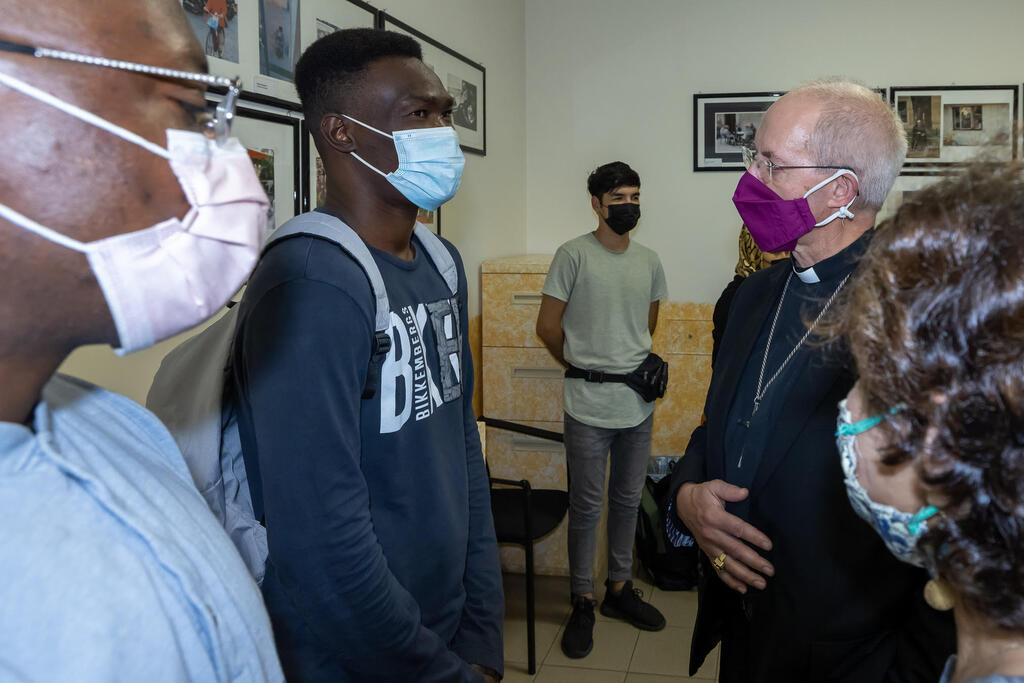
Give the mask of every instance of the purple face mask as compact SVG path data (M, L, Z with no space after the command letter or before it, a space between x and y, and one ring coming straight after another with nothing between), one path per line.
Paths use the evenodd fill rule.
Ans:
M842 169L807 191L803 197L791 200L784 200L751 173L744 173L739 182L733 197L733 202L759 249L765 252L791 251L796 246L797 240L805 234L838 218L852 218L853 214L848 208L857 197L822 221L816 222L807 201L808 196L842 175L850 175L860 183L855 173L850 170Z

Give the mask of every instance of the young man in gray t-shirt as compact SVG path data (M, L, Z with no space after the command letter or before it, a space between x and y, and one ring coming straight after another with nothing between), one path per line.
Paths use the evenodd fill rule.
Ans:
M631 242L629 234L639 219L640 176L624 162L613 162L597 168L587 180L592 206L599 219L597 229L565 243L556 251L544 287L536 331L552 354L562 365L621 376L635 370L649 354L660 302L668 293L659 257L650 248ZM591 381L581 378L565 379L564 439L571 481L568 543L573 611L560 644L567 657L584 658L593 647L595 532L603 504L606 459L609 452L608 576L601 614L624 620L641 629L656 631L665 627L665 619L656 608L643 601L631 581L633 543L637 512L650 453L654 406L624 383Z

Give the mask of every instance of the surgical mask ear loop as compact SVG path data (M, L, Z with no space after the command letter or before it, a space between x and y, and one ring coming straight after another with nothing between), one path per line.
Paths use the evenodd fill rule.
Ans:
M0 72L0 83L62 111L86 123L93 125L166 159L170 159L170 154L167 150L132 132L108 121L92 113L78 107L7 74Z
M857 181L858 187L858 191L854 198L844 206L840 207L837 211L820 222L815 223L814 227L820 227L829 223L838 218L845 219L852 219L855 215L848 209L859 195L859 179L854 171L847 169L841 169L835 173L811 188L803 195L805 199L815 192L828 184L843 175L851 175Z
M342 113L342 117L348 119L361 126L388 138L394 140L394 136L384 132L376 128L362 122ZM366 161L356 153L352 152L351 156L355 158L368 168L386 178L389 174L381 171Z
M0 204L0 217L4 218L10 222L53 242L75 251L86 254L91 250L88 244L73 239L44 226L17 212L3 204Z

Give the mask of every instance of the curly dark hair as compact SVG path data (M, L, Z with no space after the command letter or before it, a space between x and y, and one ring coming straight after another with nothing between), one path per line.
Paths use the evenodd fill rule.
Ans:
M898 404L904 408L883 423L888 445L882 460L889 465L911 461L942 515L919 541L934 562L935 571L960 594L968 608L1002 628L1024 632L1024 165L984 163L968 167L962 174L919 192L879 228L834 317L832 335L842 334L854 356L867 409L874 415Z
M365 28L340 30L321 37L309 46L300 57L295 67L295 82L306 120L315 136L318 135L320 120L325 113L336 111L343 112L351 97L357 95L362 84L362 76L372 61L387 57L404 57L422 59L421 46L413 38L396 32Z
M626 162L614 161L598 167L588 177L587 186L590 194L600 199L604 193L609 192L619 187L640 187L640 177Z

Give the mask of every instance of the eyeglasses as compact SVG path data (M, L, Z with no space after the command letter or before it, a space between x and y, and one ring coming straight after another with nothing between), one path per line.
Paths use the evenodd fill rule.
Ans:
M31 55L35 57L61 60L145 74L150 76L199 82L211 86L225 87L227 92L220 102L202 108L196 118L205 135L214 139L221 145L229 138L238 98L242 88L242 80L238 77L232 79L201 73L176 70L52 49L27 45L10 41L0 40L0 51Z
M748 171L752 167L758 172L767 169L768 179L772 180L774 171L794 169L821 169L844 170L854 171L853 169L845 166L817 165L781 165L773 163L770 158L758 158L758 152L755 146L749 145L742 148L744 166Z

